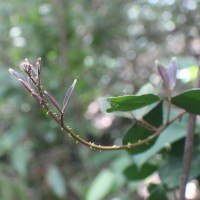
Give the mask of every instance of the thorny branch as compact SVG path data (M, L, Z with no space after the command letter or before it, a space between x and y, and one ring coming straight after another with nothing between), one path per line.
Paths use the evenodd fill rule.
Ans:
M31 94L41 105L47 112L57 123L61 128L61 130L63 130L68 133L70 137L72 137L78 142L87 146L92 149L99 150L117 150L134 148L142 145L147 144L152 140L154 139L170 125L175 121L180 118L185 114L186 114L186 111L183 111L178 114L172 119L160 127L158 128L151 125L144 121L144 120L135 122L142 125L147 129L155 131L155 133L147 138L143 140L139 140L139 141L135 143L131 143L124 145L120 145L106 146L98 145L92 142L89 142L83 139L78 135L73 132L70 127L66 126L64 122L64 113L76 83L76 79L74 81L68 90L65 96L63 103L63 108L61 108L59 104L54 97L49 94L48 92L44 91L41 85L41 80L40 76L41 72L41 68L40 64L41 62L41 58L38 58L37 62L36 63L36 67L35 67L29 63L27 59L22 63L22 68L26 73L28 75L27 80L20 74L14 70L13 69L9 69L10 73L16 77L24 86ZM59 114L58 114L51 109L49 105L48 101L46 97L48 97L48 98L57 110L58 110Z

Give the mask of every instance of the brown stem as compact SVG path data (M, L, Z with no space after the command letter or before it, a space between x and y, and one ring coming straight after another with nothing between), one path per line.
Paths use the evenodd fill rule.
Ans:
M77 135L75 134L69 129L65 126L63 126L64 130L67 132L78 141L83 144L84 144L89 147L93 149L100 150L115 150L128 149L140 146L148 143L153 139L155 138L162 132L171 124L182 116L187 112L184 111L180 113L170 121L169 122L169 123L164 125L158 129L158 131L154 133L154 134L143 140L139 141L136 143L124 145L115 146L117 145L111 146L104 146L93 144L95 143L88 142L84 140Z
M143 119L137 120L136 118L137 123L140 124L147 129L151 131L156 131L154 132L158 131L158 128L150 124Z
M39 82L38 85L33 78L33 77L30 76L31 79L35 84L36 85L41 98L41 102L40 103L47 112L58 124L61 128L61 130L64 130L72 137L78 142L79 142L87 146L92 149L99 150L115 150L128 149L140 146L144 144L148 144L149 142L155 138L162 132L171 124L178 119L180 119L186 112L187 111L183 111L178 114L172 119L159 128L152 126L146 122L144 121L141 122L144 123L149 127L146 128L151 128L155 130L155 133L147 138L143 140L139 140L138 142L130 144L124 145L120 145L106 146L96 145L95 143L91 142L89 142L81 138L80 137L80 136L74 133L69 127L65 125L63 119L64 115L62 112L61 117L58 117L57 114L52 111L49 106L45 98L44 92ZM148 126L150 125L151 127Z
M118 145L120 146L115 145L111 146L106 146L96 145L95 143L91 142L89 142L81 138L80 137L80 136L75 134L70 128L63 123L62 122L58 116L51 110L50 109L44 98L44 93L40 85L38 85L38 90L42 99L41 103L51 117L57 122L60 127L61 125L61 129L65 130L67 133L77 141L87 146L92 149L101 150L117 150L133 148L145 144L149 143L151 140L155 138L164 130L171 124L178 119L183 116L186 112L187 111L183 111L181 112L166 124L165 124L159 128L158 129L154 134L143 140L141 140L136 143L124 145Z
M187 134L186 138L184 151L183 164L182 175L181 179L180 192L180 200L185 200L185 195L186 185L188 181L190 168L192 159L193 144L194 140L196 121L196 115L190 114L189 115L189 119L188 123Z
M172 93L170 90L169 102L168 103L167 117L167 122L165 123L168 123L170 118L171 105Z
M189 177L189 173L191 165L192 157L193 146L194 140L195 131L196 123L196 115L190 114L189 113L188 125L186 138L184 150L183 165L181 181L180 186L180 191L179 200L185 200L185 193L186 187ZM200 86L200 66L199 66L196 83L195 86L199 88Z
M64 124L64 113L62 111L60 118L60 122L62 127Z

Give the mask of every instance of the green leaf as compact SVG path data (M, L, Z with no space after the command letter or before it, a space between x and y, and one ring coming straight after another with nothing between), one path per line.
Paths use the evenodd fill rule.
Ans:
M181 108L186 110L188 112L194 114L200 114L200 89L190 89L192 90L188 90L172 98L172 103L177 106Z
M182 155L178 156L175 156L171 155L164 161L163 165L160 166L159 171L159 175L163 184L165 184L168 189L173 189L178 188L180 183L180 179L182 175ZM200 160L199 153L200 153L198 149L200 147L195 147L197 148L193 155L189 177L189 180L191 180L199 176L200 174L200 167L199 169L200 164Z
M108 170L103 170L97 175L90 187L86 196L86 200L100 200L104 199L104 198L109 192L111 188L114 183L114 175L112 171Z
M133 180L135 181L144 179L151 175L153 172L157 170L157 166L147 163L146 163L141 167L140 168L135 164L133 164L129 166L125 169L123 173L124 173L124 174L128 180Z
M123 139L123 144L136 143L140 140L143 140L155 133L145 128L139 124L135 123L128 131ZM162 102L159 103L159 104L146 115L145 114L144 120L154 126L158 127L161 125L162 125L163 118L162 113ZM135 148L129 149L126 150L131 154L137 154L143 152L147 150L153 146L157 139L158 138L156 138L152 140L147 144L142 145Z
M160 127L162 125L163 121L163 103L162 101L158 103L158 105L153 108L149 113L145 115L143 119L150 124L156 127Z
M173 189L179 186L180 182L180 179L182 171L182 158L180 157L168 157L170 158L166 159L162 166L160 167L159 172L160 177L163 184L165 184L168 189Z
M163 131L156 142L154 146L147 151L144 152L140 154L134 156L134 160L137 164L139 166L143 165L143 163L144 163L157 153L168 145L173 143L179 140L184 137L185 137L186 131L185 133L186 127L185 123L176 123L174 124L173 124ZM175 133L177 134L174 134Z
M150 197L149 195L148 200L168 200L168 197L167 197L165 189L163 185L161 183L160 185L154 184L149 184L148 186L148 190L150 194Z
M152 84L148 83L142 86L136 94L138 96L140 96L146 94L151 94L149 93L157 95L159 92L162 86L162 81L160 81L156 86L155 88ZM139 109L133 110L132 113L136 119L140 120L141 119L151 110L157 105L157 102L146 106ZM127 112L122 112L125 113ZM131 116L133 117L132 114ZM129 113L128 111L127 113Z
M107 112L120 111L131 111L151 104L156 102L160 100L161 99L157 96L153 94L147 94L139 96L129 95L125 96L113 97L108 98L108 100L110 103L110 105L111 107L107 109Z
M107 110L110 106L110 102L109 104L107 97L100 97L102 98L98 98L98 102L101 113L102 112L108 115ZM111 113L117 116L128 118L132 119L133 117L131 112L125 112L117 111L113 113Z
M47 178L47 182L50 187L54 193L57 197L64 198L66 195L66 183L63 177L63 176L60 171L56 166L50 166L47 171L47 175L46 173Z
M134 124L128 131L123 139L123 143L124 145L128 144L132 143L130 144L136 143L147 138L153 134L155 132L148 130L142 126L138 124ZM134 148L128 149L126 150L131 154L137 154L143 152L147 150L153 146L156 140L157 139L153 139L147 144L142 145Z

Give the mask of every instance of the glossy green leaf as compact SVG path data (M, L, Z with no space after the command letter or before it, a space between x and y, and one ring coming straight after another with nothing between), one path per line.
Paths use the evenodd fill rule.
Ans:
M186 127L186 126L184 122L182 123L177 123L173 124L163 131L156 142L153 146L153 147L148 150L140 154L138 154L134 156L134 160L137 164L139 166L143 165L143 163L144 163L157 153L168 145L173 143L179 140L184 137L185 137L186 131L185 133ZM175 133L177 134L174 134Z
M161 167L160 166L159 173L160 177L163 184L165 184L168 189L173 189L179 186L181 174L182 172L182 158L180 157L171 157L166 160L165 161Z
M110 102L109 104L107 97L100 97L102 98L98 98L98 102L101 113L102 112L108 115L107 110L110 106ZM111 113L117 116L128 118L132 119L133 117L132 113L131 112L117 111L113 113Z
M188 112L194 114L200 114L200 89L190 89L192 90L188 90L172 98L172 103L177 106L181 108L186 110Z
M138 96L144 95L147 94L151 94L149 93L157 95L159 92L162 86L162 82L160 79L160 81L155 87L150 83L148 83L142 86L136 94ZM157 105L157 102L146 106L132 111L132 113L136 119L140 120L141 119L151 110ZM122 112L125 113L131 113L129 112ZM132 114L131 117L133 117Z
M154 132L147 129L142 126L142 125L135 123L128 131L123 139L123 144L136 143L140 140L143 140L154 134ZM160 102L157 106L146 115L145 114L144 120L153 125L157 127L158 127L161 125L162 125L163 118L162 113L162 102ZM153 146L157 139L156 137L155 139L151 140L148 144L142 145L135 148L129 149L127 151L132 154L137 154L143 152L147 150Z
M160 166L159 171L159 175L163 184L165 184L168 189L173 189L178 188L180 183L180 179L182 175L182 155L178 156L176 156L170 155L164 162L162 166ZM200 175L200 167L199 169L200 164L200 160L199 153L200 153L198 149L197 148L193 155L189 177L189 180L191 180L196 177Z
M161 184L159 185L155 184L152 184L148 185L148 190L150 194L150 197L149 195L148 200L169 200L166 194L166 191L163 185Z
M160 100L161 99L157 96L153 94L147 94L139 96L129 95L125 96L113 97L108 98L108 100L110 103L110 105L111 107L107 109L107 112L120 111L131 111L151 104L156 102Z
M141 167L140 168L135 164L133 164L129 166L125 169L123 173L124 173L124 174L128 180L133 180L135 181L144 179L151 175L153 172L157 170L157 166L147 163L146 163Z
M143 140L147 138L153 134L155 132L148 130L142 126L138 124L134 124L128 131L123 139L123 144L137 143L138 141ZM137 154L143 152L147 150L153 146L156 140L157 139L153 139L147 144L142 145L134 148L128 149L126 150L131 154Z

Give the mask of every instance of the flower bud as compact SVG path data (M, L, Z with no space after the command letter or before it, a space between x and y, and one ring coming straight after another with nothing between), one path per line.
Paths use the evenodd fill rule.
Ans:
M172 58L171 62L169 64L167 69L166 69L156 61L156 66L157 64L158 71L161 77L166 88L171 91L173 90L176 84L177 67L177 63L175 58Z

